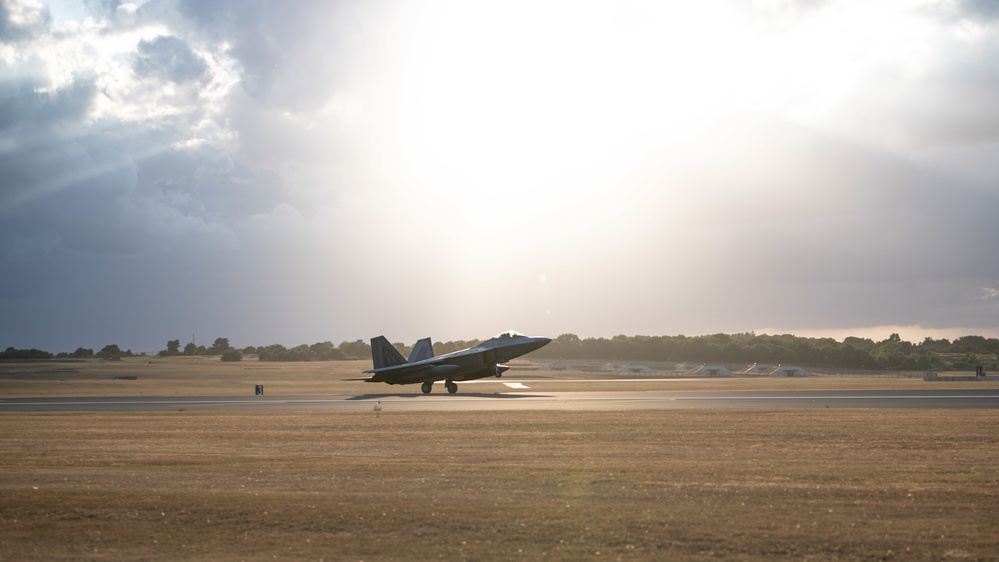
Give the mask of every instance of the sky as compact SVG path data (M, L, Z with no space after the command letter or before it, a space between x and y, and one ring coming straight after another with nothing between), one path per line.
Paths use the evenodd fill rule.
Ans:
M235 346L352 341L384 334L392 341L482 339L508 329L544 336L685 335L747 332L884 339L894 331L907 340L999 333L999 4L988 0L482 1L0 0L0 346L65 351L114 344L138 352L164 350L169 339L206 344L225 336Z

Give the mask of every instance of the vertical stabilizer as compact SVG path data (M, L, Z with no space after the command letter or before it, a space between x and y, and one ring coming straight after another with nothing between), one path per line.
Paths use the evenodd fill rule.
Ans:
M400 365L407 363L405 359L397 349L383 336L379 336L371 339L371 343L373 367L375 369Z
M408 360L409 363L430 359L434 356L431 338L425 338L417 341L412 351Z

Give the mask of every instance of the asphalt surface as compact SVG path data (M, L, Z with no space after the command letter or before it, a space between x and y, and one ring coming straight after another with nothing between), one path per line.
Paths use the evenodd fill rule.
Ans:
M423 396L415 386L400 387L403 391L349 395L187 396L135 397L38 398L0 399L0 412L155 412L178 411L311 411L321 412L396 411L574 410L703 409L858 408L961 409L999 409L999 389L866 390L748 391L605 391L583 392L532 392L528 386L504 392L471 392L474 388L463 384L456 395L438 392Z

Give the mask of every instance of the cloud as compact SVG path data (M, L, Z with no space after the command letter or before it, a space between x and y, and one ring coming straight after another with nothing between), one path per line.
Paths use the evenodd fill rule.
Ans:
M987 22L999 20L999 5L989 0L960 0L957 4L957 8L962 15L969 18Z
M999 113L991 95L999 85L999 73L992 61L999 48L999 28L996 24L994 3L967 1L956 3L936 3L929 5L900 5L886 14L875 4L830 3L830 11L840 17L829 19L845 29L855 21L858 26L847 34L840 49L829 49L824 64L847 63L840 70L839 83L830 83L827 95L816 95L812 101L825 99L824 107L814 106L802 122L888 149L932 157L934 152L954 147L996 142L999 137ZM889 14L895 25L876 23Z
M30 0L1 0L0 5L0 42L17 42L31 39L38 36L47 31L51 18L50 12L43 4Z
M134 4L97 0L86 3L90 20L72 19L80 10L9 1L0 5L0 263L21 275L1 282L4 310L42 309L30 330L0 338L46 337L46 326L68 326L85 333L86 318L107 317L101 338L143 329L122 300L161 320L148 345L208 329L242 344L364 337L384 330L402 338L484 336L509 327L540 333L706 333L774 326L809 328L914 325L936 328L994 325L989 288L999 276L989 243L998 238L995 146L998 115L991 98L999 83L992 61L998 35L990 9L979 3L920 6L835 1L600 6L551 3L302 2L157 0Z
M69 87L52 92L39 91L45 86L40 81L30 78L0 82L0 128L6 136L16 132L30 138L35 128L47 129L55 125L79 124L92 108L97 91L92 79L80 78Z
M97 91L93 81L81 79L68 87L51 93L39 92L39 84L33 77L21 80L14 80L0 86L0 134L3 142L0 146L0 173L4 178L4 186L0 192L0 215L12 212L17 204L30 198L62 189L80 174L81 159L87 159L80 146L66 140L66 131L78 131L92 106Z
M289 5L277 5L264 0L203 2L195 0L178 0L140 8L150 12L172 5L201 34L212 41L229 43L231 52L242 68L242 87L249 95L263 104L298 112L318 109L325 105L333 91L368 64L375 63L378 52L373 48L386 24L391 13L383 8L391 3L373 3L349 1L332 3L319 0L308 0Z
M139 42L134 66L135 72L141 76L157 76L175 83L180 83L192 81L200 83L207 79L209 70L205 62L190 49L185 42L175 37L167 36L161 36L154 39Z
M220 105L233 81L223 48L214 52L209 60L176 35L164 34L162 24L146 21L115 21L104 19L89 25L65 27L50 40L21 41L6 62L13 78L0 84L0 172L6 177L0 197L8 243L0 247L0 261L27 259L34 250L53 255L57 248L94 255L129 255L158 253L195 235L204 237L202 244L232 246L231 230L220 218L239 211L238 196L224 204L226 189L245 181L245 168L233 166L234 133L227 128ZM250 212L260 207L251 202L243 205ZM252 186L268 185L254 180Z

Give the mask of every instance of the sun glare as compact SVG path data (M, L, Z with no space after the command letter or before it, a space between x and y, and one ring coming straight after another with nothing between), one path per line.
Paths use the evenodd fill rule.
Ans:
M747 7L723 1L590 3L530 2L478 3L443 1L414 7L399 41L399 80L393 94L393 135L400 144L407 176L474 234L486 236L496 225L482 222L483 212L501 217L507 227L537 228L533 219L544 217L545 229L556 230L567 221L602 213L608 195L619 201L650 196L650 191L670 189L670 205L681 208L696 188L663 181L662 177L682 177L682 166L712 167L719 154L703 142L718 123L734 116L763 115L815 127L832 118L867 74L913 50L923 34L914 15L893 4L883 9L860 2L795 10L780 1ZM656 179L641 176L646 161L656 159Z
M519 3L489 4L456 2L434 4L414 18L405 41L404 83L397 94L401 128L398 132L407 161L426 188L464 211L487 209L514 217L526 198L532 207L547 215L587 200L597 193L622 187L616 184L644 147L682 140L731 104L733 76L724 72L743 37L735 33L730 21L713 17L707 4L684 3L679 9L654 2L618 5L566 3Z

